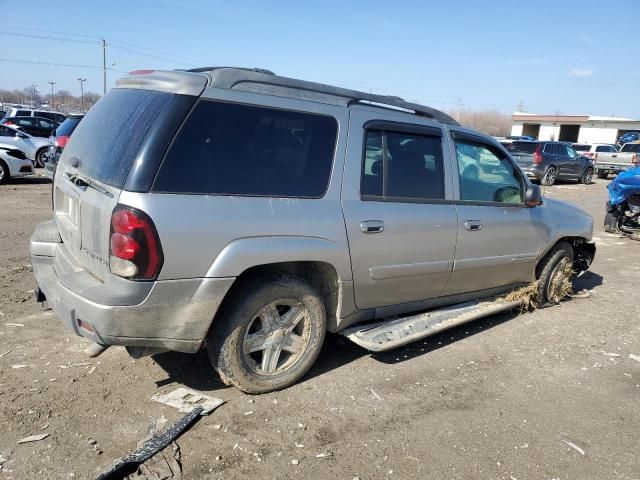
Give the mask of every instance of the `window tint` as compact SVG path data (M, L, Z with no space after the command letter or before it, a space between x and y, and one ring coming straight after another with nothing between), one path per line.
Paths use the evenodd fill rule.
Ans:
M566 152L565 155L567 155L572 159L573 159L577 157L577 153L576 152L573 148L566 145L562 145L562 148L567 151Z
M16 134L15 130L13 130L9 128L4 126L0 126L0 136L9 137L14 137Z
M429 136L372 130L367 130L365 138L365 151L363 165L361 187L361 195L387 198L391 200L407 198L429 200L437 200L444 199L444 170L441 141L440 137ZM385 171L387 175L386 180L384 176Z
M596 148L596 152L615 152L615 149L612 147L607 145L603 145L601 146L597 146Z
M95 104L84 117L63 152L61 162L74 157L80 161L78 171L94 179L119 188L123 186L135 157L151 126L173 95L169 93L138 89L113 89Z
M333 117L271 108L202 100L194 109L183 126L164 160L154 185L154 191L178 193L257 195L285 197L322 197L328 186L337 136L337 122Z
M15 116L31 116L31 111L29 110L17 110Z
M573 145L574 150L579 151L588 151L591 149L591 145L583 144L577 144ZM599 151L598 148L602 148L601 147L597 147L596 151Z
M538 146L539 144L535 142L528 142L530 141L523 142L517 141L511 143L507 150L517 153L526 153L533 154Z
M469 201L496 202L514 204L523 203L523 191L521 177L513 163L497 149L487 145L472 143L461 141L456 141L456 149L459 173L460 199Z
M80 122L81 118L73 118L69 117L61 125L57 127L56 131L56 135L63 136L70 136Z

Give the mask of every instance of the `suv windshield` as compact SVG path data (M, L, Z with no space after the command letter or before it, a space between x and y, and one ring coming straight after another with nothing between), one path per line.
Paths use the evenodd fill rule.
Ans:
M533 154L538 146L538 143L532 142L527 142L515 141L507 148L509 151L519 153L526 153Z
M138 89L114 89L93 106L78 125L69 143L64 150L60 160L61 164L67 164L72 157L79 161L78 171L94 179L117 188L122 188L132 164L150 128L173 95L169 93Z

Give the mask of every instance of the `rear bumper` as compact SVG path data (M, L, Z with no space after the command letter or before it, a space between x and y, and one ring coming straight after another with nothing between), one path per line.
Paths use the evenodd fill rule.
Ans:
M612 173L619 173L627 170L634 167L639 166L634 164L622 164L606 163L602 163L598 162L595 166L595 171L604 171Z
M73 265L57 232L54 221L49 221L39 225L31 238L30 250L33 269L38 288L46 298L47 302L69 331L103 345L112 345L154 347L190 353L198 351L202 345L215 313L235 278L206 278L149 282L129 282L131 294L123 293L120 280L112 285L100 281L77 265ZM80 326L89 325L90 329Z
M534 165L535 166L520 167L523 172L527 175L527 177L539 180L543 178L545 173L545 167Z

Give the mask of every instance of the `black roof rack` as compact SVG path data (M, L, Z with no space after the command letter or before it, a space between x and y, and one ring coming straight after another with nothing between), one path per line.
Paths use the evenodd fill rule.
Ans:
M357 103L366 103L381 107L391 107L411 111L418 115L434 119L443 123L458 125L457 121L447 114L436 109L415 103L408 102L399 97L373 94L329 85L278 76L268 70L257 68L216 67L204 67L188 70L189 72L208 73L211 79L211 86L221 88L233 89L243 84L252 84L258 86L263 86L266 90L279 87L327 95L344 99L346 105Z

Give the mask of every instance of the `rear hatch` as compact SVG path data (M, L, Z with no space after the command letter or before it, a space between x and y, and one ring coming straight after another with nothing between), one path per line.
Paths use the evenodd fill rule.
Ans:
M78 125L61 155L54 181L54 216L64 244L64 252L73 259L75 263L103 281L110 275L109 262L109 252L111 217L133 165L136 171L143 169L141 150L148 149L145 138L152 142L154 126L163 123L162 116L169 116L171 100L179 95L168 92L166 82L158 90L148 89L154 85L152 79L130 88L114 88L89 111ZM166 146L172 138L163 138L162 142ZM204 77L198 95L204 88L206 81ZM153 168L157 168L157 162L152 162Z
M508 151L521 168L531 168L534 164L533 154L540 143L525 141L514 141L507 148Z

